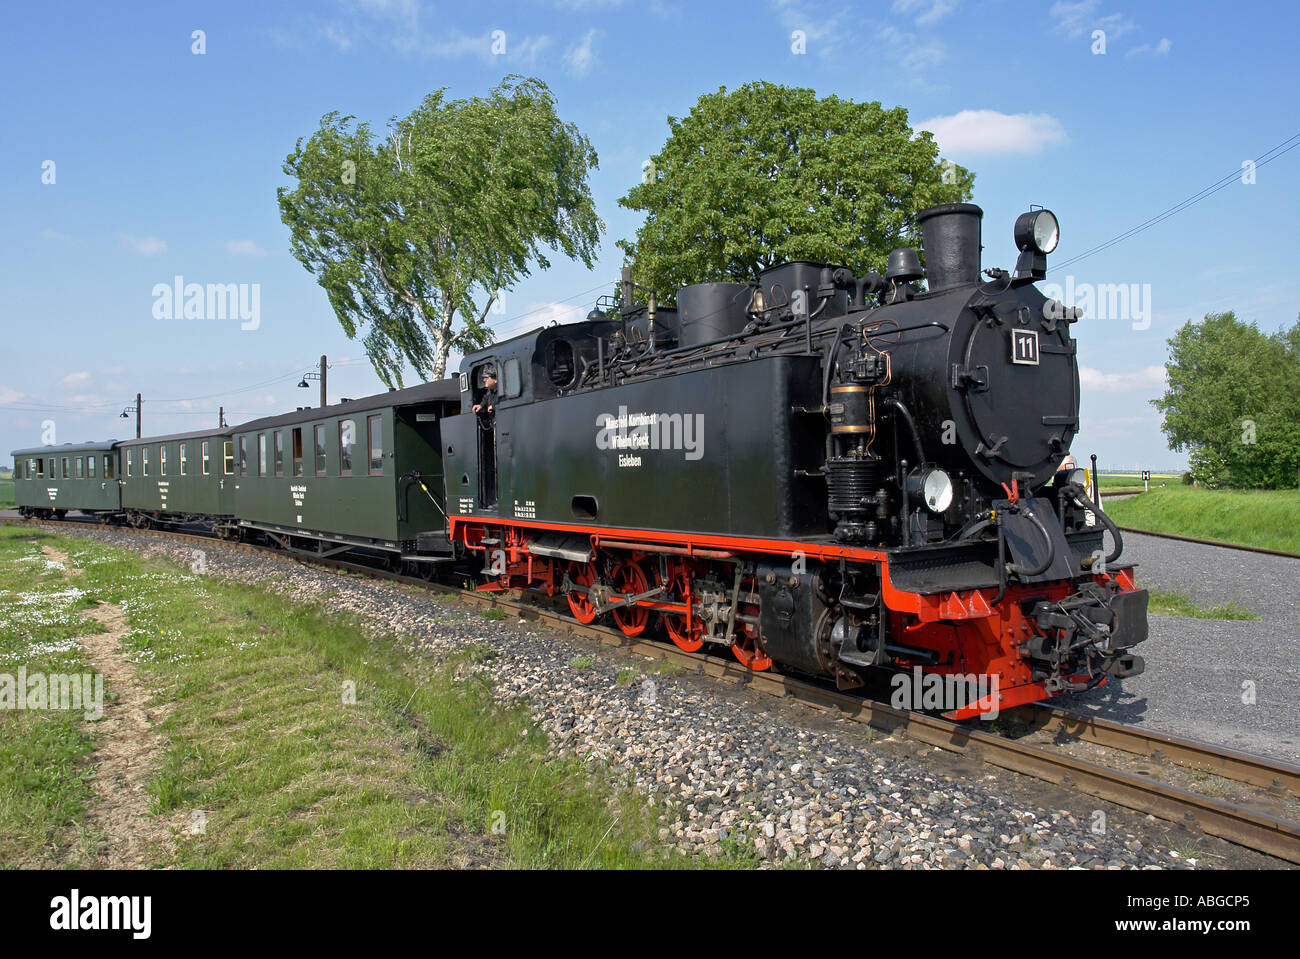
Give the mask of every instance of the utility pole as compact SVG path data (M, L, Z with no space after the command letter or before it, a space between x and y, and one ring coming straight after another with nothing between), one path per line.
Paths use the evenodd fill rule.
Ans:
M326 380L327 372L327 357L323 354L320 358L319 370L320 374L320 408L323 409L327 406L327 385Z
M136 404L136 438L138 439L142 437L141 426L141 417L142 397L140 393L137 393Z
M224 406L219 407L219 428L224 428L226 425L224 415Z

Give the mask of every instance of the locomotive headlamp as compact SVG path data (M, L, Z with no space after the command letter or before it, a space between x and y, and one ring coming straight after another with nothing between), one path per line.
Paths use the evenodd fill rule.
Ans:
M1046 256L1057 248L1059 240L1059 224L1053 213L1045 209L1035 209L1020 215L1015 223L1014 238L1020 253L1016 266L1015 279L1033 281L1046 278L1047 265Z
M1064 484L1073 483L1083 487L1087 487L1087 472L1083 469L1077 468L1066 471L1063 478Z
M947 510L953 501L954 489L951 477L943 470L936 467L914 471L909 478L909 492L913 495L920 495L926 507L937 514Z
M1029 251L1044 255L1052 253L1059 243L1059 224L1053 213L1045 208L1021 214L1017 219L1014 230L1014 237L1017 248L1022 252Z

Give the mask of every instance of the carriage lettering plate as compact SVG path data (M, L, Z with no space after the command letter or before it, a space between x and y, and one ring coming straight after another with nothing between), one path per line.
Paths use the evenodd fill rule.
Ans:
M1032 365L1039 365L1038 333L1034 330L1013 330L1011 332L1011 360L1013 364Z

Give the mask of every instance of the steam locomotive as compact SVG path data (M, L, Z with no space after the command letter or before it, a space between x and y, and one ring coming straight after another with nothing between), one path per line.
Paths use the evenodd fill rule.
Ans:
M913 248L892 251L884 276L802 261L769 268L752 283L710 282L686 286L665 309L624 270L619 300L599 302L585 322L538 330L465 357L460 370L463 413L484 401L484 373L500 371L494 423L466 414L441 420L448 539L456 551L481 558L482 590L524 589L565 596L574 616L585 623L606 614L630 637L660 628L682 650L721 645L752 670L780 667L833 678L841 689L859 687L882 670L953 678L994 677L997 695L958 703L947 714L964 719L1140 673L1145 664L1131 649L1147 636L1147 592L1135 586L1132 566L1118 564L1123 537L1085 490L1084 471L1056 471L1079 428L1079 381L1072 327L1080 315L1037 290L1060 232L1052 212L1036 208L1018 218L1014 232L1020 255L1014 272L980 268L982 209L972 204L946 204L918 214L928 269Z
M972 204L946 204L917 214L927 265L913 248L892 251L884 275L811 262L782 263L747 283L703 282L682 288L668 309L624 271L618 298L599 301L584 322L542 328L467 355L453 378L214 430L125 441L15 451L15 495L25 516L61 516L69 509L137 526L203 523L216 535L261 541L314 556L363 555L429 578L466 578L482 591L530 590L561 599L582 623L607 616L629 637L658 632L687 652L713 643L754 671L774 667L830 678L843 690L908 676L952 682L946 715L967 719L1139 673L1145 664L1131 649L1147 636L1147 595L1121 557L1121 533L1086 492L1083 471L1057 471L1079 428L1079 381L1072 327L1080 315L1037 290L1060 230L1049 210L1033 209L1015 222L1016 270L980 269L982 210Z

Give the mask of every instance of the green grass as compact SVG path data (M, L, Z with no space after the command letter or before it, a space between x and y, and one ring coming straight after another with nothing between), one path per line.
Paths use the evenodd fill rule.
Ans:
M34 625L8 621L0 634L0 647L35 665L31 643L87 632L74 611L96 600L123 606L131 628L121 647L137 664L163 744L149 788L153 811L174 830L175 842L157 850L156 866L219 868L327 868L499 866L542 868L746 865L740 856L701 861L660 851L654 812L643 796L574 757L557 758L524 707L502 708L476 665L493 657L491 646L474 644L449 661L435 661L392 637L370 637L353 618L254 588L190 574L185 568L89 541L41 534L85 570L75 584L86 592ZM77 865L86 812L94 803L90 785L94 729L76 715L27 712L0 716L0 862L13 863L47 849L49 865ZM14 597L68 588L61 575L32 560L32 533L0 526L0 582L7 616ZM60 666L85 668L74 645ZM202 834L189 834L199 811L207 816Z
M15 502L14 483L11 476L2 476L0 479L0 509L15 507Z
M1108 514L1120 526L1290 552L1300 553L1300 491L1250 491L1216 490L1172 485L1126 500L1115 501L1104 506Z
M78 830L66 828L70 822L80 822L83 810L92 797L91 780L86 763L94 748L94 724L85 720L85 711L4 709L0 714L0 865L40 865L40 850L46 850L68 865L77 865L84 851ZM26 668L27 676L56 673L79 674L91 671L80 648L71 639L102 629L82 617L79 612L93 604L68 585L61 570L46 565L38 545L53 539L41 532L17 534L15 530L0 527L0 672L16 684L20 669Z
M1149 613L1205 619L1226 620L1259 620L1258 616L1246 608L1239 605L1235 599L1222 604L1206 607L1199 606L1189 597L1179 592L1154 589L1149 589Z

